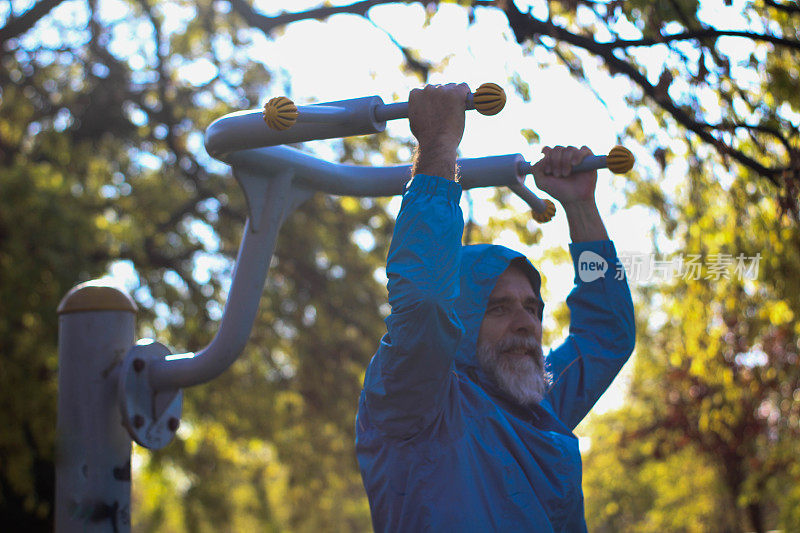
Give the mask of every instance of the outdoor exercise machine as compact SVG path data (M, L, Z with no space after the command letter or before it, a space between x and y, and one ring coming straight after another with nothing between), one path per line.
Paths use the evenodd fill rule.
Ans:
M56 476L56 532L129 531L130 525L131 441L150 449L160 449L171 441L180 425L183 389L210 381L228 368L245 348L252 329L279 230L287 216L316 192L363 197L401 195L410 177L410 165L371 167L331 163L285 145L313 140L379 133L385 129L386 121L408 117L408 103L385 104L375 96L298 107L286 97L272 98L263 109L231 113L213 122L206 131L205 146L209 154L229 165L246 198L248 213L226 303L217 332L210 344L198 352L173 354L167 346L148 338L135 342L135 304L127 293L96 280L75 286L59 304L59 385ZM507 186L528 204L536 221L547 222L556 211L551 201L540 199L524 186L524 178L533 168L519 153L458 160L462 188ZM505 92L496 84L485 84L467 98L466 107L487 115L497 114L505 105ZM626 172L634 165L631 154L618 146L606 156L591 156L574 167L574 171L608 168L617 173Z

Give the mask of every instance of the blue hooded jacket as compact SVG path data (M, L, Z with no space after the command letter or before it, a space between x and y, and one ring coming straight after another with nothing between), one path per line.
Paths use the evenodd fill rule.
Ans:
M565 342L546 356L546 368L554 378L542 403L526 408L515 403L483 372L476 359L477 337L489 296L499 275L515 260L525 260L533 288L539 294L540 276L521 254L504 247L491 245L462 246L463 216L459 207L461 185L435 176L416 175L404 196L387 261L389 302L393 311L386 320L387 330L367 370L356 422L356 445L359 464L370 504L375 531L511 532L585 531L579 447L572 431L612 381L633 350L635 336L632 303L628 288L611 241L570 244L574 260L586 249L600 256L608 265L605 275L585 283L576 274L575 287L566 301L571 312L570 334Z

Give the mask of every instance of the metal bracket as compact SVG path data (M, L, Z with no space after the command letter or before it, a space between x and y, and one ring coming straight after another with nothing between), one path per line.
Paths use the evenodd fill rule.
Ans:
M150 383L149 370L153 363L163 360L172 353L165 345L150 339L139 340L127 353L120 369L118 392L123 426L127 429L133 440L140 445L149 449L159 449L167 445L173 438L179 426L182 409L183 390L179 389L156 391Z

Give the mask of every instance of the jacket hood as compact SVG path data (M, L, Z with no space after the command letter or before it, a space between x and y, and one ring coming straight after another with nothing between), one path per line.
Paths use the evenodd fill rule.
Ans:
M464 331L456 355L456 362L468 366L478 366L476 355L478 333L485 313L489 297L499 277L512 262L521 266L528 276L535 293L541 301L541 281L540 274L522 254L503 246L487 244L462 246L460 269L460 291L455 303L455 310L463 326Z

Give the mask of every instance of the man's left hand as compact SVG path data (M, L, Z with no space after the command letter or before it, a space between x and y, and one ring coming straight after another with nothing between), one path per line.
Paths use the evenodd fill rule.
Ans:
M559 201L566 208L568 204L594 202L594 194L597 178L597 171L591 171L576 173L572 173L572 167L593 153L586 145L580 148L557 146L552 148L546 146L542 150L544 157L533 166L534 179L537 187Z

